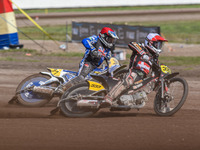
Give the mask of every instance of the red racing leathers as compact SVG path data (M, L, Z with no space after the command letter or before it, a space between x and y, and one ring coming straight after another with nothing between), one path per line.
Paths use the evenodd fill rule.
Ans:
M108 103L106 104L110 105L112 104L112 100L116 98L118 96L127 88L128 88L135 83L134 82L144 78L148 75L152 65L152 57L151 53L149 53L148 49L141 44L133 42L132 42L128 45L131 50L132 50L132 54L130 58L129 71L124 79L120 80L109 92L105 97L105 103Z
M134 43L136 42L132 42L128 45L129 47L132 51L133 51L131 56L130 59L129 69L130 69L137 72L142 78L146 77L148 75L152 65L152 56L151 54L146 47L145 48L142 44Z

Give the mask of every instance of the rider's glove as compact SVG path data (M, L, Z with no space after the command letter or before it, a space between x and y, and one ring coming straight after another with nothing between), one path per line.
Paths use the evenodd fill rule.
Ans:
M94 57L98 57L98 58L102 57L102 53L97 50L93 50L92 53L92 54Z

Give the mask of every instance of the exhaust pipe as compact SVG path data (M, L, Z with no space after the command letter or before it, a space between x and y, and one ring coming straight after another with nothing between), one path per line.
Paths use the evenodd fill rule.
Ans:
M99 106L100 105L98 100L80 100L78 101L77 102L77 106L80 107L94 107L98 108Z
M46 87L36 86L34 86L32 90L33 92L47 95L51 95L49 96L53 95L54 91L54 90Z

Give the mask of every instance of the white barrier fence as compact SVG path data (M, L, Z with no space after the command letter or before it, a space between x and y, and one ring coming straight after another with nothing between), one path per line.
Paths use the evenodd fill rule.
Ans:
M155 5L174 5L193 4L200 4L200 0L150 0L127 0L13 0L17 5L23 9L33 9L52 8L68 8L87 7L103 7L122 6L136 6ZM16 9L15 6L14 9Z

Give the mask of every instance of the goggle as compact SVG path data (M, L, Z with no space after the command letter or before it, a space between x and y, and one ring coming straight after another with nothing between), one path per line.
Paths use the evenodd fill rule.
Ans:
M115 32L111 31L108 31L108 33L110 36L111 37L115 39L119 39Z
M161 49L163 45L163 42L161 41L154 41L153 44L154 47L158 49Z
M117 39L112 38L114 37L106 37L106 41L109 43L113 43L112 44L116 43L116 41Z

